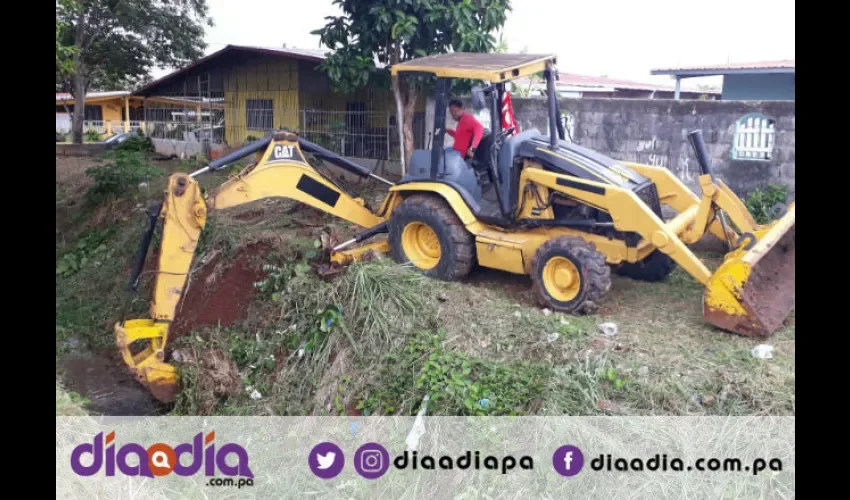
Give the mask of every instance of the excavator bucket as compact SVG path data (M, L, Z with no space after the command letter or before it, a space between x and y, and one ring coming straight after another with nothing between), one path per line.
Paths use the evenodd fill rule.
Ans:
M712 276L706 287L704 295L704 317L707 322L728 331L750 337L767 337L780 327L794 306L795 300L795 208L793 202L780 219L752 234L757 240L727 254L723 263Z
M149 320L131 320L115 325L116 342L125 362L141 384L148 388L154 397L165 403L173 402L178 391L177 374L175 367L162 361L164 354L164 338L167 333L167 325ZM129 347L137 340L148 340L151 344L138 353L133 354Z

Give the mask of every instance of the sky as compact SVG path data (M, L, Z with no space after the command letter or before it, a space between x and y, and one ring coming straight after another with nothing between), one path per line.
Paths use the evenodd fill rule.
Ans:
M671 77L649 75L652 68L771 60L795 58L795 0L712 0L707 2L690 0L591 0L587 1L553 0L513 0L503 31L510 52L557 53L559 71L647 82L667 83ZM330 0L207 0L215 26L206 30L207 54L231 44L277 47L320 48L318 38L309 32L325 25L324 17L340 13ZM717 83L717 79L691 79L688 84ZM153 77L159 77L169 71L156 71Z

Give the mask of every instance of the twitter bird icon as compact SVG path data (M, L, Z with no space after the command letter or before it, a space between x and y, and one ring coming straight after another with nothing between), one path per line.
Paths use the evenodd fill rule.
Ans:
M327 455L317 454L318 468L322 470L329 469L335 463L336 453L332 452L328 452Z
M324 479L330 479L337 476L343 469L345 460L342 450L335 444L328 442L324 442L315 446L311 451L308 458L308 464L312 472L318 477Z

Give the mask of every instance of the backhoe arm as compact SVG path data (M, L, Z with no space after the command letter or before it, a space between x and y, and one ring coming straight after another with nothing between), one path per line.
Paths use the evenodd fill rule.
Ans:
M304 145L322 158L364 177L373 175L361 167L328 151L288 133L278 133L227 155L192 175L177 173L169 178L163 202L150 212L151 219L135 261L131 279L131 290L135 290L157 220L163 220L162 235L150 311L151 318L122 321L115 325L116 342L124 360L136 377L161 402L173 401L177 391L177 373L173 366L165 362L169 329L182 296L198 242L205 225L208 210L226 209L265 198L280 197L296 200L366 228L379 228L384 220L367 209L362 199L353 197L314 169L305 159L300 146ZM209 204L205 203L199 186L193 176L208 171L214 171L248 155L260 152L266 150L257 164L249 166L220 186ZM141 351L133 354L130 347L139 342L145 345Z
M124 360L139 381L146 385L156 398L166 402L174 399L176 384L176 370L164 362L169 325L172 321L185 284L197 243L206 221L207 208L196 181L183 174L175 174L170 177L165 194L165 201L151 211L152 220L148 227L137 255L131 279L131 289L135 289L137 280L143 266L157 216L163 220L162 238L150 312L152 319L129 320L115 326L116 342ZM130 347L138 341L147 342L147 346L134 355Z

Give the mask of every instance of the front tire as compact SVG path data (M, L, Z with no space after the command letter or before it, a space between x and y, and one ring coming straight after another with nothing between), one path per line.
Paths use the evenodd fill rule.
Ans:
M624 263L618 268L617 273L635 280L650 282L660 282L666 279L669 274L675 269L676 265L672 258L656 249L640 262L632 263Z
M388 238L393 259L399 263L410 262L430 277L451 281L457 280L468 275L472 268L475 260L474 236L469 232L445 200L435 195L415 194L404 200L393 212L389 221L389 234Z
M532 260L532 280L541 304L556 311L568 313L586 312L597 305L610 289L611 285L610 269L603 254L597 251L594 245L579 237L569 236L561 236L549 240L538 249Z

